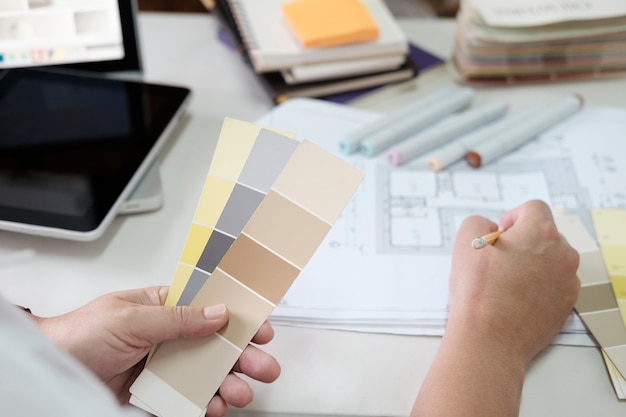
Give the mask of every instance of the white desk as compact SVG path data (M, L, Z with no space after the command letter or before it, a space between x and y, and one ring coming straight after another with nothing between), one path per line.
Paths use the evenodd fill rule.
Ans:
M161 210L148 214L120 217L100 240L90 243L68 242L2 232L0 238L0 291L13 302L31 307L38 315L53 315L75 308L106 292L122 289L170 283L207 170L223 117L228 116L253 121L271 108L271 103L249 71L233 53L216 40L217 25L212 16L176 14L142 14L140 18L140 36L142 40L146 79L152 81L186 84L194 90L189 116L162 156L161 172L165 202ZM250 409L270 412L354 414L365 415L407 415L438 345L439 338L391 336L277 327L275 340L266 348L279 359L283 367L282 377L274 385L254 384L257 396ZM546 416L623 416L626 412L626 403L616 400L598 351L593 348L551 346L537 359L529 371L523 397L521 416ZM516 106L541 97L576 91L583 93L590 104L626 105L626 80L548 86L510 87L505 93ZM416 43L446 55L452 43L453 22L429 21L404 22L404 26ZM426 89L438 82L450 82L445 70L419 78L417 87ZM478 100L486 100L503 93L503 89L493 88L479 91ZM392 106L394 102L388 100L380 106ZM407 93L394 103L399 102L412 93Z

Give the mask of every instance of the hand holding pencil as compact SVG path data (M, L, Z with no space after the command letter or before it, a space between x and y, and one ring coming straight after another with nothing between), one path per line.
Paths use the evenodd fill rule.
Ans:
M580 290L580 282L576 274L578 266L578 254L558 232L549 208L545 203L535 200L526 203L502 215L499 223L506 233L496 232L491 236L501 233L497 250L474 251L467 243L476 236L486 237L486 232L496 230L497 225L486 217L472 216L465 219L458 230L454 247L449 282L449 312L445 332L433 363L421 387L412 411L411 416L434 415L518 415L525 374L532 359L554 339L571 313ZM450 392L457 396L450 402ZM473 381L468 388L467 380ZM489 391L489 397L482 396Z
M525 366L540 350L551 342L570 313L576 300L580 284L576 274L579 259L578 254L559 233L554 222L550 208L541 201L533 200L503 214L500 219L500 227L490 220L480 216L471 216L465 219L458 230L453 251L449 284L450 292L450 313L446 331L465 332L479 340L487 340L491 343L502 343L506 361ZM478 236L485 240L484 245L495 243L499 250L476 250L470 243Z

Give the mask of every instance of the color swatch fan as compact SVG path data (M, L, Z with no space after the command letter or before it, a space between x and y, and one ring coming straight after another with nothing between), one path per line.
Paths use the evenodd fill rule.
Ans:
M229 323L217 333L205 339L181 339L163 343L155 347L145 368L131 387L131 403L153 414L164 417L196 417L204 415L207 405L251 339L279 302L319 246L362 180L363 174L355 168L306 140L300 141L254 124L227 118L224 122L209 171L165 305L207 306L222 303L227 305L230 315Z
M625 398L619 389L625 384L624 377L626 373L626 263L626 242L624 233L626 229L626 211L618 209L608 209L594 208L585 216L573 214L556 216L555 220L560 232L579 253L580 263L577 273L581 282L581 288L575 308L580 317L593 335L602 351L605 362L618 397ZM592 235L591 231L595 232L596 238Z

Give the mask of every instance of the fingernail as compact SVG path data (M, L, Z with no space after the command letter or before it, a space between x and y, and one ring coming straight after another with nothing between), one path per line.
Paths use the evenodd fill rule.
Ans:
M215 305L204 307L203 312L204 317L207 319L211 320L216 319L221 317L225 314L226 308L224 304L217 304L219 305Z

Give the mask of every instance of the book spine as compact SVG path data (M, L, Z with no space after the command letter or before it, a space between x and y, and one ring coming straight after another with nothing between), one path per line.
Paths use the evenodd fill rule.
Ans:
M247 47L239 31L235 20L227 0L215 0L215 4L213 12L232 43L245 62L252 68L252 62L249 55Z
M258 45L254 36L253 31L250 25L251 20L248 18L246 10L244 6L242 6L239 0L222 0L227 3L228 2L234 22L238 29L243 42L248 50L258 49Z

